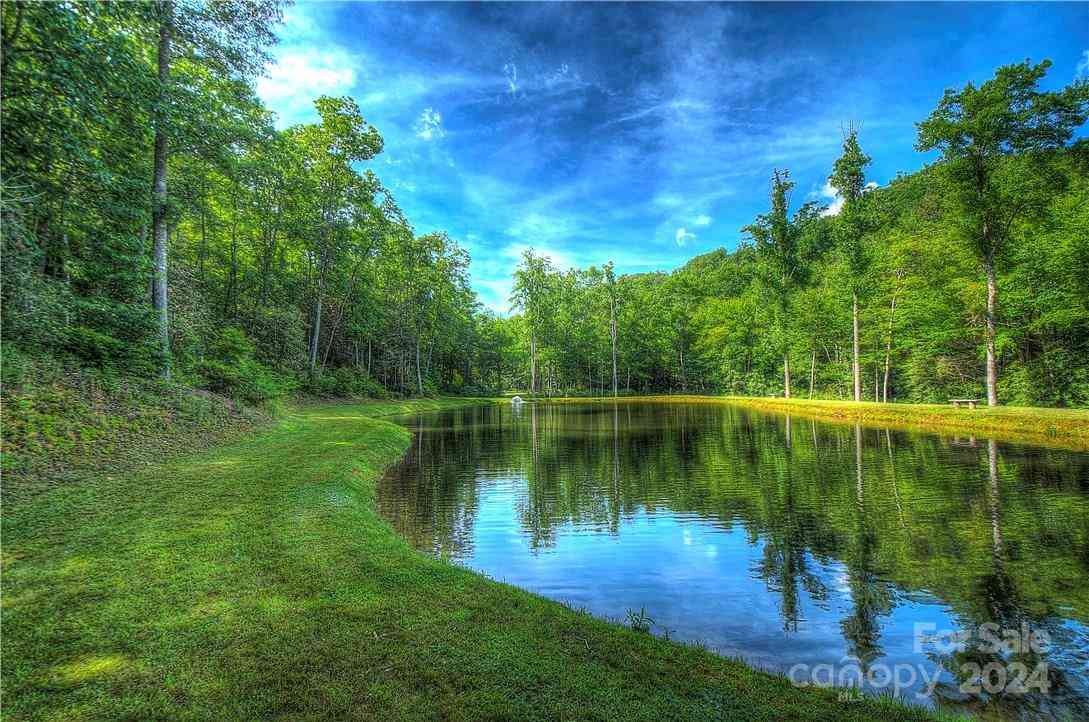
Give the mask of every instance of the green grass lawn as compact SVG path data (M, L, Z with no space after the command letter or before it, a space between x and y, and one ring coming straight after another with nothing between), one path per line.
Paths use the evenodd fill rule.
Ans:
M374 513L374 479L409 445L409 431L375 416L459 403L426 401L303 408L250 439L125 473L104 472L88 481L47 491L3 510L3 702L5 719L399 719L894 720L927 719L927 714L882 700L841 704L832 692L796 689L785 679L754 671L740 663L618 626L415 552Z

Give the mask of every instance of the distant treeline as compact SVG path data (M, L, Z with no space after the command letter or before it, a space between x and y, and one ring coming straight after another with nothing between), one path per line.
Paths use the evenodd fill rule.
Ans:
M1083 79L1060 92L1043 92L1037 87L1050 65L1046 63L1004 66L985 85L947 92L932 115L918 125L918 150L941 150L941 160L919 172L901 175L882 188L865 179L866 157L855 129L845 133L842 155L830 170L830 180L843 202L837 214L811 201L790 212L791 183L787 169L772 173L769 210L743 229L748 238L733 252L720 250L695 258L675 272L611 277L611 268L559 271L542 256L527 251L517 272L514 300L523 313L509 322L524 351L514 383L546 393L611 390L614 359L620 391L704 391L926 402L969 397L1010 404L1061 406L1089 406L1089 141L1072 141L1089 108L1089 85Z
M45 356L68 365L177 380L253 402L299 389L323 395L489 393L514 388L549 393L671 390L809 394L914 401L985 395L990 365L995 397L1006 403L1089 405L1089 148L1071 139L1086 117L1089 87L1081 81L1058 93L1038 90L1048 64L1007 66L985 85L948 94L919 129L919 148L941 150L942 162L869 192L857 134L850 133L831 177L845 203L836 217L811 202L790 213L788 172L775 171L769 211L746 229L750 243L697 258L674 273L616 277L611 266L561 272L530 252L516 271L515 315L504 319L482 309L468 284L468 255L443 232L417 235L385 185L365 164L383 150L383 139L350 98L318 98L317 121L278 131L253 90L282 14L279 0L219 2L77 2L2 4L3 331L5 375Z

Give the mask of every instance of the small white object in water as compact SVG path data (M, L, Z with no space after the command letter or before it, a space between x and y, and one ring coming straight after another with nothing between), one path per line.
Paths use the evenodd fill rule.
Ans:
M511 403L516 405L524 403L523 399L519 396L518 397L517 395L512 398Z

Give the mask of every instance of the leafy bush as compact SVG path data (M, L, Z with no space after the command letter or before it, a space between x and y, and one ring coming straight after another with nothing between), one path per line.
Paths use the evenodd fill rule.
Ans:
M292 379L280 375L253 358L255 347L242 330L234 327L228 327L221 330L209 347L209 355L197 364L197 371L203 380L203 386L208 389L250 403L256 403L281 396L293 390L295 385Z
M388 398L388 393L384 387L361 370L348 367L340 367L332 370L317 369L306 373L303 378L302 390L313 395L326 398L351 397Z
M502 390L491 387L488 387L472 384L461 386L458 392L461 396L470 397L492 397L501 395Z
M276 368L300 371L306 368L307 329L306 324L299 310L293 306L288 308L260 307L251 310L243 316L241 323L245 327L248 337L253 339L255 347L255 358L267 365Z

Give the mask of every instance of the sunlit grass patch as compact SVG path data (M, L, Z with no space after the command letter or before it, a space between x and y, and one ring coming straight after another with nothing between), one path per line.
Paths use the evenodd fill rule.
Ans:
M89 655L58 665L51 670L49 680L54 683L69 685L79 684L110 676L116 676L124 672L129 666L129 661L121 654L99 654Z

